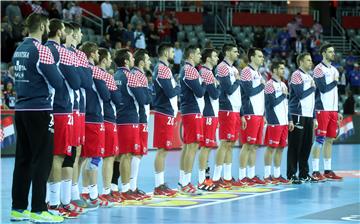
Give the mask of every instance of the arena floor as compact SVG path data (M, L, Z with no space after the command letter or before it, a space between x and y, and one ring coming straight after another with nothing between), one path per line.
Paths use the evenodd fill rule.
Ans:
M196 198L180 197L169 199L154 199L143 204L125 206L114 208L101 208L93 212L89 212L77 219L64 221L68 223L333 223L360 222L360 145L335 145L333 151L333 159L332 166L337 173L346 178L341 182L310 183L301 185L275 186L248 188L226 192L210 193ZM1 223L10 223L9 218L11 203L11 187L14 158L1 158ZM141 161L139 179L139 187L147 192L152 192L154 181L154 172L153 163L156 152L152 151ZM167 160L166 180L170 186L175 188L178 180L178 174L180 151L169 153ZM257 164L256 171L259 176L263 176L263 158L264 148L261 148L257 156ZM233 177L238 175L238 157L239 149L234 149ZM197 163L194 167L195 171L192 180L194 184L197 180ZM285 163L283 163L281 174L285 174ZM210 165L214 160L214 151L210 158ZM282 159L286 159L286 150ZM321 161L320 170L324 166ZM99 189L101 192L101 185L99 181Z

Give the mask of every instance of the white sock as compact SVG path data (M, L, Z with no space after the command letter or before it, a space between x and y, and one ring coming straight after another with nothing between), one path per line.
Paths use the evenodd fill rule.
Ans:
M85 194L89 194L89 186L83 186L82 189L82 193Z
M61 183L61 188L60 193L61 203L64 205L68 205L70 203L71 199L72 180L70 179L66 180L63 180Z
M97 198L98 196L98 188L96 184L92 185L89 186L89 191L90 199L93 200Z
M230 180L232 179L231 168L232 164L231 163L229 164L224 164L224 179L226 180Z
M126 184L122 184L122 188L121 192L126 192L130 190L130 184L128 183Z
M49 205L52 206L56 206L60 204L60 192L61 182L56 182L58 183L51 183L49 186L50 190L49 199Z
M45 203L48 203L49 202L50 192L50 184L52 183L47 182L46 187L46 196Z
M71 199L74 200L79 200L80 198L80 196L78 184L72 184L71 191Z
M206 177L205 176L205 170L199 170L199 182L200 184L204 182Z
M183 186L185 186L189 184L190 182L191 184L191 173L185 173L184 177L185 175Z
M271 166L269 166L265 165L264 173L264 177L267 178L271 175Z
M159 187L159 186L164 184L164 172L159 172L161 173L156 173L155 176L155 187Z
M274 167L274 176L275 178L279 178L280 176L280 167Z
M140 161L141 161L140 158L139 158L135 156L135 157L132 158L131 165L131 174L130 185L130 189L134 191L137 189L137 181L139 169Z
M331 170L331 159L324 159L324 170Z
M312 166L313 172L318 172L319 170L319 159L318 158L314 158L313 160L312 158Z
M118 185L111 183L111 191L119 191Z
M184 178L185 172L182 170L180 170L179 182L182 186L182 182Z
M239 168L239 180L241 180L246 177L246 168Z
M218 166L219 165L215 165L214 173L213 175L213 179L214 181L218 181L220 179L222 170L222 165Z
M110 187L106 187L108 188L103 188L102 193L103 194L107 195L110 194Z
M248 167L248 177L251 179L255 177L255 166L251 167Z

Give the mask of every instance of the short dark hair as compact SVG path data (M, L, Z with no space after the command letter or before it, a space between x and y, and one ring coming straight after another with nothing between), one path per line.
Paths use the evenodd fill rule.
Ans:
M106 58L107 58L110 52L108 49L104 48L100 48L98 49L99 57L99 64Z
M200 48L196 45L190 45L186 47L185 50L184 54L184 58L187 59L189 58L190 54L193 54L196 50L196 49Z
M69 22L73 27L74 30L77 31L81 29L81 25L79 23L75 22Z
M329 43L327 43L323 44L320 48L320 53L321 55L327 51L327 49L333 47L333 45Z
M114 60L115 64L119 67L121 66L125 66L125 60L130 60L130 55L129 57L130 50L128 49L120 49L116 51L115 50Z
M276 60L272 62L271 67L271 72L272 72L280 67L280 65L285 65L285 61L283 60Z
M134 63L137 67L139 65L140 61L145 61L145 55L149 53L144 49L139 49L135 51L134 56Z
M59 19L54 18L50 20L49 28L49 32L48 37L55 37L57 32L57 31L61 30L63 26L63 22Z
M311 54L307 52L302 52L304 53L299 54L296 59L296 62L299 67L300 65L300 61L303 61L306 56L311 56Z
M222 52L224 56L226 56L226 52L232 50L233 48L237 48L237 46L235 44L231 43L225 43L222 48Z
M42 14L32 13L26 18L25 25L29 33L33 33L37 31L38 31L39 27L40 29L41 24L45 24L47 22L48 18Z
M68 22L64 22L65 29L65 33L68 34L69 34L74 31L74 27L69 23Z
M99 49L97 44L93 42L88 41L84 43L83 43L81 47L80 46L80 50L84 52L86 54L87 58L90 58L90 55L95 52Z
M164 54L166 51L167 50L170 48L173 48L173 45L172 44L167 42L164 42L160 44L157 51L158 52L158 56L160 56L164 55Z
M262 49L254 47L253 47L249 49L247 53L248 60L251 62L251 57L254 56L255 56L257 50L258 51L262 52Z
M212 56L213 51L214 52L218 53L217 52L214 48L207 48L203 49L201 57L202 63L206 63L207 58Z

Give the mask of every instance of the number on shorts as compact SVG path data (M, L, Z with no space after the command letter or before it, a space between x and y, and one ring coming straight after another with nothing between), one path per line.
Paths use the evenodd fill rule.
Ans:
M114 130L112 131L117 132L117 127L118 126L114 125Z
M69 114L68 117L68 123L66 124L70 125L73 125L73 116Z
M54 125L54 118L53 114L50 114L50 118L49 127L53 127Z
M173 126L174 124L174 119L176 118L172 117L168 117L168 120L167 125L169 125Z
M146 125L144 125L143 130L143 132L148 132L148 126Z
M212 118L211 117L207 117L206 120L206 125L210 126L211 124L212 126Z
M103 132L105 131L105 127L104 124L101 124L100 127L100 131Z

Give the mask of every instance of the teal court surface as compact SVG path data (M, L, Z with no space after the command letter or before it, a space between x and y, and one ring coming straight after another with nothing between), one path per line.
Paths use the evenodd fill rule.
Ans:
M78 219L66 220L65 223L200 223L360 223L360 145L334 145L333 150L332 168L345 178L342 182L309 183L298 185L282 185L233 189L229 191L222 191L211 193L205 193L201 196L191 197L180 195L174 198L156 198L140 203L123 205L115 208L103 208L84 214ZM11 206L11 189L14 158L1 158L1 223L10 223L9 218ZM153 165L156 151L151 151L141 161L138 184L140 189L150 193L154 190L154 170ZM178 180L180 151L175 151L168 154L166 166L165 180L171 188L176 188ZM256 172L258 176L263 177L263 160L264 148L260 148L257 155ZM234 178L238 176L238 160L239 148L234 148L233 165L232 170ZM286 169L286 150L284 150L281 172L284 176ZM196 184L198 174L196 161L191 182ZM213 168L215 151L212 151L208 164ZM101 177L99 174L99 192L102 188ZM324 166L321 161L320 170Z

